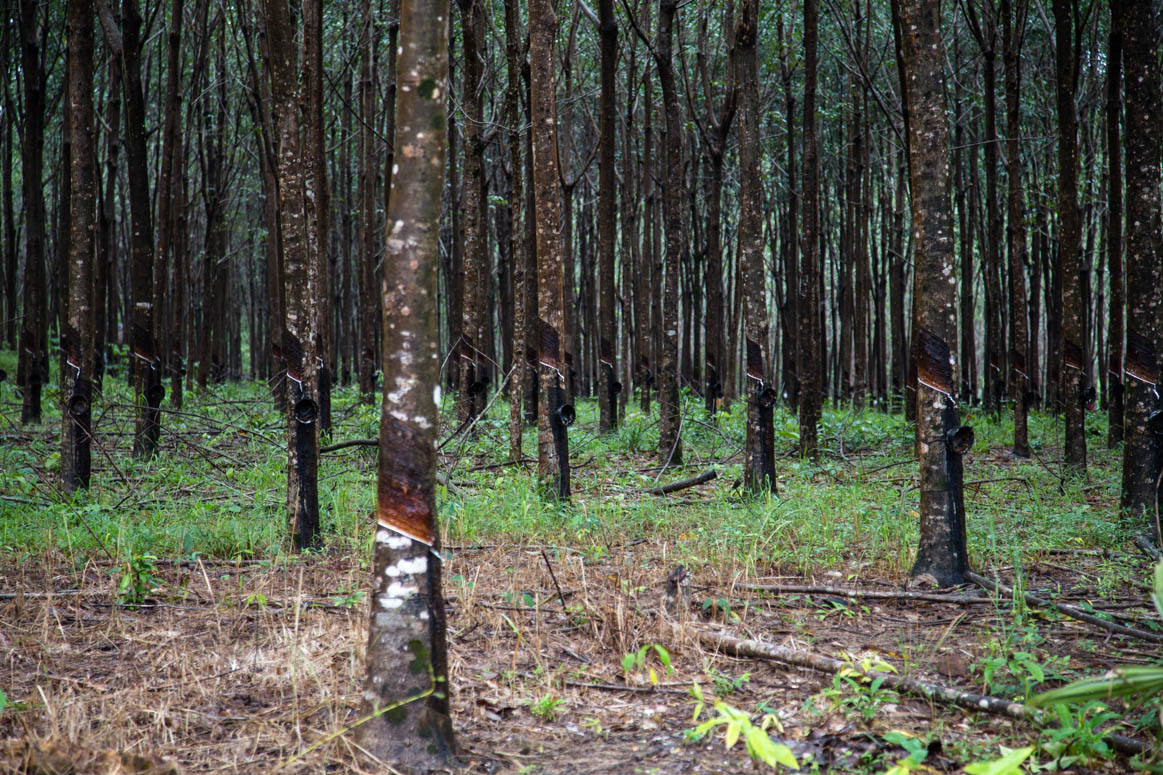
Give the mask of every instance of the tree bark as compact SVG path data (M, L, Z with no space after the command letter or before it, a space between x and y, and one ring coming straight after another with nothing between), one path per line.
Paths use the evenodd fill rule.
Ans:
M63 490L67 493L89 488L91 465L91 416L93 359L92 336L92 273L95 250L96 171L93 94L94 55L93 0L69 0L67 14L68 63L67 67L70 147L69 184L70 222L67 276L68 289L62 347L65 357L62 366L62 392L61 477Z
M34 0L20 0L21 61L24 75L24 128L21 146L21 193L25 213L24 234L25 268L18 373L18 383L23 389L21 417L23 424L41 421L42 387L49 379L48 347L48 315L45 282L45 256L46 216L42 181L45 125L45 84L43 42L45 22L42 18L42 5Z
M538 310L540 334L538 361L540 380L538 422L538 471L543 487L562 500L569 500L570 490L567 426L572 419L573 408L563 401L567 378L564 351L562 269L560 236L561 212L555 114L555 66L553 53L557 21L551 0L532 0L529 7L532 165L535 202L538 288Z
M616 105L617 25L614 17L613 0L599 0L599 26L601 70L599 177L599 364L599 430L612 431L618 426L617 397L621 385L617 380L617 350L615 305L616 175L616 136L615 131Z
M744 468L744 486L750 493L775 492L773 411L777 393L766 362L769 349L769 326L766 305L766 275L763 252L762 222L763 193L761 188L760 157L759 69L757 51L759 0L743 0L735 40L738 62L739 92L740 217L739 224L740 259L743 267L747 388L746 454Z
M536 370L530 366L526 351L531 317L527 300L526 283L530 282L526 253L527 237L524 216L526 172L528 168L523 162L522 115L520 109L522 58L522 26L520 9L516 0L505 0L506 50L507 84L505 96L505 120L508 125L507 140L512 171L510 189L509 207L511 216L510 237L513 280L513 318L512 369L516 369L510 387L509 459L514 462L521 460L523 428L522 403L529 382L537 378Z
M1021 176L1020 135L1020 105L1021 53L1029 0L1001 0L1000 14L1004 25L1003 34L1006 109L1008 201L1007 232L1009 247L1009 281L1011 352L1010 362L1014 404L1014 434L1012 452L1017 457L1030 457L1027 425L1028 403L1031 394L1028 359L1028 333L1026 301L1026 238L1024 220L1024 196Z
M1115 3L1116 25L1123 37L1126 99L1126 239L1127 330L1124 379L1126 386L1121 508L1137 525L1150 526L1160 540L1158 482L1160 474L1160 401L1159 397L1160 311L1159 289L1162 283L1159 235L1161 231L1160 198L1160 76L1153 12L1150 4L1121 0ZM1152 416L1156 426L1148 426Z
M361 717L374 716L356 730L360 745L378 759L410 772L446 771L456 750L450 716L446 627L435 517L435 446L439 420L440 343L437 314L439 226L446 143L444 134L448 52L445 0L428 3L406 0L401 3L400 77L402 86L397 107L396 131L402 147L389 204L383 290L383 361L386 372L379 440L377 519L365 682Z
M287 423L288 445L288 525L292 543L299 550L318 545L319 522L317 479L320 384L317 318L314 312L319 288L311 269L318 264L311 259L314 206L308 197L306 168L310 166L307 148L301 137L296 49L288 0L264 0L270 58L273 110L276 117L278 145L278 175L281 240L284 253L285 327L280 348L290 382Z
M357 239L359 272L358 294L359 298L359 348L358 375L361 399L366 404L374 404L375 386L375 374L379 361L376 354L376 327L380 319L381 299L376 287L375 279L377 219L376 214L376 141L373 130L376 112L376 93L373 80L377 57L375 29L370 0L361 0L360 70L358 91L360 106L359 158Z
M484 330L484 312L487 288L481 286L482 265L486 262L482 195L484 182L483 173L484 151L482 125L481 69L479 32L481 27L481 0L458 0L465 62L461 101L465 112L464 130L463 219L464 250L463 273L463 302L460 341L457 348L460 374L459 381L458 415L461 423L470 422L484 407L487 388L484 378L485 366L482 356L485 345L479 334Z
M961 455L972 442L972 430L959 427L954 392L955 357L952 345L956 335L953 227L949 194L948 137L943 90L943 52L939 34L940 6L928 0L900 0L898 7L905 81L907 88L911 196L915 255L914 292L915 301L914 336L917 355L917 417L920 465L920 544L911 575L931 574L942 587L962 583L968 567L962 483Z
M802 188L803 196L803 219L799 297L798 372L802 388L799 401L800 456L815 458L818 453L818 425L821 413L821 363L823 352L821 345L821 296L820 292L821 262L819 231L819 159L817 143L816 98L818 60L818 0L804 0L804 124Z
M664 149L664 217L666 237L662 306L661 356L658 371L659 383L660 425L658 456L663 465L676 465L682 462L681 423L678 383L678 318L679 306L678 283L684 239L682 206L683 186L682 122L674 76L673 52L675 17L677 13L677 0L659 0L659 17L655 54L659 82L661 87L666 131Z
M1107 375L1109 388L1108 401L1108 446L1113 449L1123 442L1125 387L1123 378L1124 338L1124 308L1126 297L1123 268L1123 179L1122 156L1123 151L1120 127L1122 100L1122 33L1118 11L1112 2L1112 18L1108 45L1105 113L1107 148L1107 239L1109 275L1109 310Z
M1058 127L1058 196L1060 263L1060 298L1063 312L1061 333L1062 375L1066 419L1065 442L1065 465L1076 473L1086 473L1085 407L1083 394L1084 384L1088 379L1086 372L1087 333L1084 328L1086 314L1082 306L1080 256L1081 228L1078 204L1078 148L1075 100L1078 53L1075 48L1073 22L1074 4L1068 0L1054 0L1056 84Z

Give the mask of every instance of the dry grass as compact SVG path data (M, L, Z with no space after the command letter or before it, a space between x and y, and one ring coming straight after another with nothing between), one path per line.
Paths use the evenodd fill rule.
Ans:
M317 555L280 568L256 564L162 563L163 584L145 608L115 607L115 577L97 562L78 570L58 556L20 567L0 568L0 585L6 590L66 590L69 594L0 600L0 678L9 697L25 708L0 714L0 773L224 773L285 772L384 772L344 734L293 761L289 760L357 718L367 607L337 604L338 592L365 588L366 571L344 558ZM900 697L884 704L873 723L865 724L850 710L806 707L806 700L832 684L828 676L709 653L686 638L675 638L660 614L668 562L665 542L618 546L599 559L569 548L511 547L453 547L447 569L454 718L467 772L737 772L749 766L740 747L728 753L719 741L685 742L693 704L686 692L695 681L741 708L771 708L780 718L794 751L849 769L864 757L892 756L872 733L897 728L941 736L946 747L989 735L1029 740L1030 732L984 718L973 720ZM1009 614L964 616L956 606L885 603L843 611L808 601L764 600L731 591L738 574L709 567L693 580L685 627L726 626L733 632L828 653L874 654L949 681L973 686L968 669ZM675 669L671 674L649 653L659 684L652 687L646 670L623 671L622 656L654 642L666 645ZM957 760L936 758L933 766L955 769ZM703 609L704 597L730 601Z

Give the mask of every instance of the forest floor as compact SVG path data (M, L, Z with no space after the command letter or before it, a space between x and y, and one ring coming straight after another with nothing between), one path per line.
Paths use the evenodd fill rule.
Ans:
M743 435L740 410L707 418L692 395L684 423L686 466L661 472L655 468L656 421L632 408L617 434L598 436L592 403L583 400L572 434L576 497L566 508L539 498L527 467L504 466L507 409L500 400L472 438L451 440L441 456L440 516L444 548L454 722L467 773L735 773L752 767L742 741L728 750L721 726L695 738L698 723L738 709L812 772L950 772L1034 745L1027 767L1122 773L1130 766L1101 742L1106 730L1148 740L1139 715L1115 704L1067 709L1051 725L974 712L892 690L876 679L890 673L1010 700L1121 664L1157 662L1161 648L972 586L950 593L906 586L916 538L916 465L904 419L874 411L827 410L822 433L828 452L814 464L793 457L795 419L778 412L780 495L748 501L735 490ZM283 545L281 419L253 383L188 395L183 414L165 414L162 451L152 462L131 460L132 428L124 386L108 387L97 429L93 489L67 500L54 489L56 410L41 425L22 427L9 385L0 402L0 772L383 772L344 731L356 720L362 683L375 451L356 447L325 454L320 477L328 545L318 554L290 556ZM1006 454L1007 422L968 410L978 438L965 464L971 562L983 574L1155 634L1163 632L1144 583L1151 568L1116 515L1119 458L1105 446L1105 423L1094 413L1088 480L1060 478L1061 427L1053 416L1032 418L1037 460L1017 460ZM841 674L724 653L707 642L707 633L752 639L849 664ZM377 412L346 388L336 393L334 441L374 436ZM715 468L719 478L664 498L645 494L646 488ZM679 605L666 595L667 580L681 564L690 576ZM750 589L754 585L785 585L779 593Z

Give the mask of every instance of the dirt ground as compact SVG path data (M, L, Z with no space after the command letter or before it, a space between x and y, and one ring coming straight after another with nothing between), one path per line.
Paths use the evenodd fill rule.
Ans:
M846 600L824 594L767 595L734 587L738 580L709 571L691 579L676 629L662 612L668 567L665 542L637 542L590 555L562 547L449 547L446 568L455 726L463 752L459 770L477 773L737 773L752 767L741 743L726 751L722 731L696 742L688 740L694 706L692 684L750 713L774 712L783 728L771 737L827 770L881 772L907 754L882 736L898 729L930 742L925 764L937 771L956 772L972 753L997 755L986 743L1029 744L1038 732L1024 723L961 711L890 693L839 704L820 693L833 687L832 676L786 665L711 653L694 638L698 630L716 630L826 655L884 660L906 675L981 691L980 664L1001 636L1014 634L1013 612L987 597L971 605L899 600ZM349 733L302 752L356 720L365 632L367 571L348 559L322 555L277 568L264 563L158 563L163 583L141 608L116 606L115 574L98 562L79 568L57 556L19 567L0 567L0 674L9 701L23 705L0 714L0 772L380 772L387 771L359 750ZM1082 671L1147 660L1156 654L1073 621L1034 614L1047 654ZM1062 587L1061 599L1088 594L1088 576L1057 563L1052 555L1030 569L1030 589ZM839 572L816 580L774 575L749 581L900 589L874 580L845 581ZM664 646L674 669L668 672L653 647L627 671L622 658L654 643ZM1128 589L1123 598L1104 602L1129 612L1147 601L1141 590ZM1073 567L1104 558L1080 553L1068 560Z

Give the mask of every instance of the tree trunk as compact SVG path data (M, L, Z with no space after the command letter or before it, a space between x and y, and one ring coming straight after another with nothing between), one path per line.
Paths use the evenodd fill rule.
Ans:
M658 371L659 382L660 424L658 456L663 466L682 463L681 422L678 385L678 317L679 307L678 282L684 238L682 206L683 185L682 122L675 82L673 56L674 21L677 11L677 0L659 0L659 18L655 51L659 82L661 87L666 130L664 150L664 215L666 238L664 276L662 296L661 356Z
M1110 299L1109 304L1108 353L1107 375L1109 388L1108 401L1109 421L1108 446L1113 449L1123 442L1125 388L1123 379L1125 286L1123 276L1123 197L1122 142L1120 130L1121 100L1122 34L1117 11L1112 6L1112 19L1107 56L1107 72L1105 114L1107 147L1107 237Z
M1062 373L1066 421L1065 442L1065 465L1077 473L1086 473L1085 408L1083 390L1087 379L1085 357L1087 349L1079 251L1081 239L1078 200L1078 148L1075 100L1077 63L1073 26L1074 4L1066 0L1054 0L1056 83L1058 126L1058 194L1060 265L1060 297L1063 311L1061 335Z
M320 386L317 318L315 312L319 287L311 271L318 263L311 258L314 209L307 186L309 151L301 137L296 48L288 0L264 0L270 58L273 107L277 120L279 202L281 235L284 257L286 317L281 349L290 382L288 420L288 523L292 544L299 550L319 544L319 522L317 479Z
M926 0L901 0L897 6L907 95L911 194L916 268L914 275L915 312L914 337L917 343L917 416L920 458L920 544L911 575L931 574L942 587L962 583L968 567L962 483L961 455L972 443L972 430L958 427L957 409L953 396L956 368L952 346L956 335L955 286L951 281L954 261L952 215L948 184L948 138L943 90L943 53L939 33L940 5Z
M93 95L94 54L93 0L69 0L67 13L68 79L67 96L69 111L70 158L69 172L70 223L67 277L68 289L62 347L65 356L61 374L62 388L61 480L63 490L69 494L90 484L91 416L93 359L92 338L92 270L95 252L96 170Z
M538 377L536 371L530 366L526 351L531 312L527 304L526 283L530 281L527 270L526 244L527 238L524 217L526 171L528 167L523 162L524 143L522 139L520 106L522 55L522 22L517 0L505 0L507 86L504 106L508 132L506 137L512 170L509 203L511 218L510 230L512 271L513 323L512 363L513 375L510 387L509 459L515 463L522 458L522 438L524 426L522 415L522 401L528 389L527 384Z
M403 83L397 108L397 135L408 152L400 154L389 203L383 291L383 362L386 371L379 440L377 519L365 681L361 717L373 717L356 730L360 745L378 759L411 772L445 771L456 749L450 718L446 624L435 518L435 445L439 424L440 341L437 316L439 233L445 142L444 132L447 62L447 2L424 3L403 0L399 72Z
M1121 507L1137 526L1150 526L1159 540L1159 491L1161 428L1159 389L1160 355L1159 289L1162 285L1159 237L1162 228L1160 210L1160 80L1153 12L1150 4L1124 0L1115 3L1116 25L1123 38L1126 99L1126 239L1127 332L1125 362L1126 396Z
M465 62L461 101L465 111L464 134L465 153L463 183L463 226L464 250L463 273L463 303L460 342L457 348L460 374L459 381L458 416L462 424L468 422L483 409L486 387L482 354L486 344L478 337L484 326L484 311L487 288L481 286L482 265L487 260L484 248L484 223L482 217L483 168L482 113L480 48L483 41L478 41L481 0L458 0Z
M762 220L763 196L760 173L760 124L757 44L758 30L758 0L743 0L738 28L735 32L739 83L740 218L739 223L740 258L742 265L744 292L747 389L745 393L747 404L746 451L744 470L744 487L752 493L775 490L773 412L777 394L767 368L769 326L766 305L766 274L763 257Z
M570 490L567 428L573 417L573 408L564 402L565 381L562 272L560 235L561 210L555 115L555 82L554 41L558 22L550 0L532 0L529 9L532 160L535 203L538 288L538 310L540 333L538 364L540 379L538 425L538 471L543 487L562 500L569 500Z
M169 316L160 309L154 310L154 341L169 340L168 353L163 351L163 361L171 378L171 406L181 408L181 376L184 369L182 354L182 327L180 322L184 317L181 305L184 300L185 282L182 276L183 265L178 249L179 234L176 225L179 210L175 169L181 163L179 129L181 118L181 29L183 18L183 0L172 0L167 45L167 73L164 121L162 131L161 166L158 182L156 267L154 280L155 300L167 289L166 265L173 265L170 271Z
M798 366L801 388L799 407L800 455L815 458L818 453L818 425L821 413L821 377L820 364L823 353L821 345L821 296L820 292L821 260L819 232L819 160L817 143L816 98L818 59L818 0L804 0L804 124L802 188L803 196L803 219L799 299Z
M1009 247L1009 282L1011 349L1010 365L1014 404L1014 436L1012 450L1016 457L1029 457L1031 452L1028 440L1027 415L1030 392L1025 272L1026 256L1026 239L1024 221L1024 196L1022 187L1019 137L1020 129L1020 101L1021 51L1029 0L1001 0L1000 14L1004 25L1003 34L1006 110L1008 201L1007 231Z
M20 0L21 59L23 70L24 104L25 112L23 141L21 145L21 187L24 212L24 239L25 269L18 372L18 383L23 389L21 417L23 423L41 422L42 386L49 380L48 345L48 315L45 282L45 256L46 216L42 181L45 125L45 94L44 53L41 45L45 22L42 18L42 5L34 0ZM66 175L72 172L66 167Z
M600 124L599 179L599 364L599 430L612 431L618 426L617 397L621 385L617 380L617 350L615 304L616 174L616 143L615 126L616 110L617 25L614 17L613 0L599 0L599 23L601 70Z

